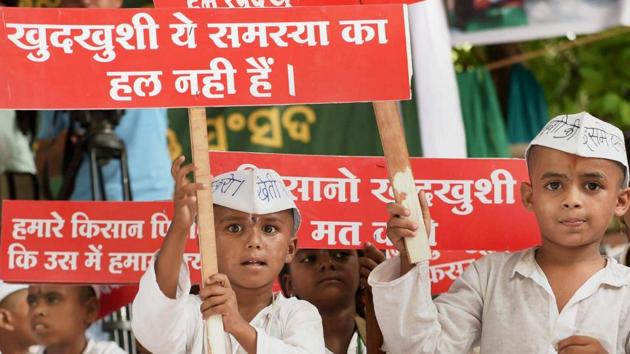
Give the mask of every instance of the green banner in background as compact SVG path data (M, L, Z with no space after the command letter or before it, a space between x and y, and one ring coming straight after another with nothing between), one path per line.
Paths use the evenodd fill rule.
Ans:
M371 103L306 105L246 107L207 108L208 138L209 148L216 150L306 154L370 156L383 154L377 127ZM170 109L169 114L170 131L169 136L169 145L173 156L184 154L190 159L190 142L186 109ZM411 156L421 156L418 122L414 100L401 103L405 133L409 150Z

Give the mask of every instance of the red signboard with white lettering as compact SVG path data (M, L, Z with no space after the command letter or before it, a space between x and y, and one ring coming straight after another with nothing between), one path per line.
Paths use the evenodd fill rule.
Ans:
M286 184L296 197L300 210L307 217L300 230L300 246L314 248L359 247L364 241L370 241L388 248L385 228L387 217L385 204L394 201L387 175L384 158L375 157L322 156L315 158L310 155L270 154L231 152L210 152L210 159L215 176L222 171L255 166L275 169L285 180ZM448 159L410 158L418 190L424 190L431 209L432 222L430 244L433 249L446 250L512 250L528 247L538 242L539 235L534 216L522 207L520 196L520 182L528 180L526 167L522 159Z
M244 10L218 9L212 12L196 9L36 9L0 8L0 108L19 109L90 109L115 108L218 106L345 102L410 99L410 71L406 7L402 5L363 6L300 7L292 8L260 8Z
M146 269L167 231L172 213L172 202L59 202L6 200L3 205L0 251L4 255L0 260L0 278L7 281L24 282L95 283L108 284L136 283ZM504 159L433 159L411 158L419 189L425 190L430 201L433 223L431 241L433 250L430 275L436 292L445 290L466 266L489 250L517 250L537 244L539 237L534 218L520 206L518 183L527 177L524 160ZM385 235L386 204L391 198L382 158L211 152L212 169L215 176L233 169L255 166L277 169L296 198L304 221L298 235L300 248L360 248L368 241L393 253ZM195 232L191 232L184 257L191 270L194 283L199 279L200 260ZM215 179L214 188L226 187L227 180Z

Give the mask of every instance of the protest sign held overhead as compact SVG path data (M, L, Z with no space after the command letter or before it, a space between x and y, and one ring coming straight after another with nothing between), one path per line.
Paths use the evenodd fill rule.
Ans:
M25 109L77 109L257 105L409 99L410 72L406 8L401 5L375 5L358 7L346 6L281 9L252 9L235 12L227 8L210 12L201 10L139 9L107 10L63 9L0 9L0 52L0 108ZM89 84L90 94L84 95Z

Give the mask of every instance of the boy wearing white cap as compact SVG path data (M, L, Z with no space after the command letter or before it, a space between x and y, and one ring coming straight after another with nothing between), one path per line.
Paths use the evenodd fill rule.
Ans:
M30 353L36 341L31 330L28 314L28 308L26 300L28 285L22 284L8 284L0 281L0 354L26 354Z
M38 354L127 354L115 342L97 342L86 337L85 331L98 317L100 307L98 286L80 285L37 284L29 286L27 300L29 308L31 327L37 340L42 346Z
M273 170L255 169L229 172L215 177L211 186L187 182L186 175L194 170L194 165L182 166L184 160L181 156L174 164L171 171L176 185L174 218L154 263L150 265L140 282L140 288L133 304L132 328L138 341L154 354L203 353L204 319L214 314L222 314L227 353L275 354L292 353L324 353L324 343L321 319L316 308L307 302L272 293L272 286L284 264L292 260L296 246L295 236L300 224L300 216L292 197L278 174ZM183 256L187 233L195 217L196 190L212 188L214 207L214 217L219 273L205 279L206 285L200 291L199 296L189 295L191 285L187 266Z
M630 269L619 264L612 258L599 256L599 244L612 217L623 215L629 206L628 171L623 135L619 129L586 113L556 117L548 123L531 143L526 153L530 183L522 183L521 190L523 205L535 214L542 237L541 246L514 253L495 253L473 263L451 287L448 292L432 301L427 261L410 266L405 256L385 261L370 274L369 282L372 286L377 317L384 336L387 351L393 353L465 353L479 345L482 353L630 353ZM403 238L412 235L417 225L407 217L409 213L400 205L390 204L389 209L388 235L401 252L405 253ZM425 225L430 219L426 202L421 194Z

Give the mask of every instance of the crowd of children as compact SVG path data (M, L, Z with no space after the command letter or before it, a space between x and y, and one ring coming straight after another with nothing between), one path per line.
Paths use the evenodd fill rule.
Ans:
M539 246L513 253L494 253L471 264L446 293L432 300L428 261L412 264L407 261L404 238L413 236L418 227L401 204L388 204L387 234L401 255L388 260L370 243L361 250L300 249L296 241L302 218L290 192L284 188L281 177L273 170L255 169L234 171L214 177L212 186L190 182L187 177L196 168L179 157L170 171L175 182L174 213L171 225L161 247L140 282L139 291L133 303L132 330L140 345L138 352L159 354L204 353L204 319L220 313L225 331L224 342L228 353L302 353L335 354L366 353L365 310L367 293L372 292L376 317L384 338L382 350L389 353L468 353L476 347L483 353L630 353L630 271L627 252L617 259L600 254L600 244L611 219L617 217L630 224L630 197L628 163L621 130L586 113L553 118L531 143L525 155L530 180L521 186L522 205L535 215L542 239ZM84 330L98 318L99 290L93 286L23 285L0 284L0 353L110 354L125 353L112 342L96 342L87 338ZM196 191L212 189L219 273L206 278L198 294L192 295L189 271L183 258L186 235L196 217ZM430 212L423 194L419 194L425 224L430 223ZM261 178L273 185L274 193L257 193ZM273 293L272 286L279 279L284 293Z

